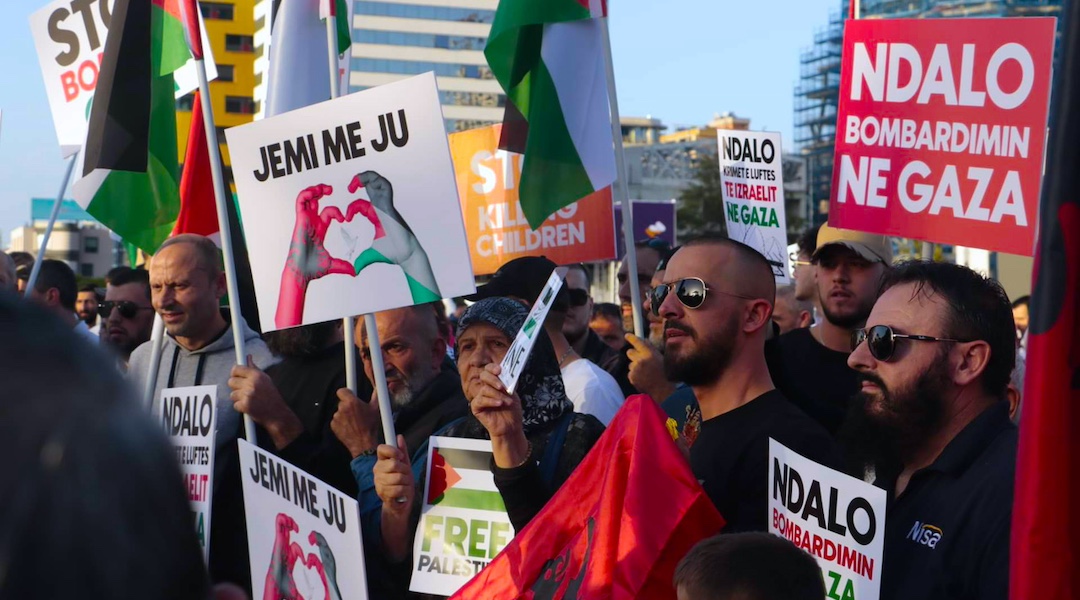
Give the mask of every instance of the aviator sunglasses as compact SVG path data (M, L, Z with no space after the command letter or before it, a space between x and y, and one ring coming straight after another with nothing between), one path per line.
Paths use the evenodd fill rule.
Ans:
M876 325L867 329L860 329L852 332L852 351L865 340L871 355L877 360L884 362L890 361L895 350L896 340L901 339L929 342L947 342L964 343L960 340L920 335L899 334L894 332L889 325Z
M650 292L651 313L655 316L660 316L660 307L670 291L674 291L676 297L683 306L690 309L699 308L704 302L707 292L712 291L730 296L748 300L756 300L757 298L716 290L708 287L702 279L694 277L688 277L669 283L663 283L656 286Z
M118 309L121 316L126 319L131 319L135 317L140 310L153 310L153 307L142 307L130 301L103 301L98 304L98 313L101 318L108 319L114 308Z

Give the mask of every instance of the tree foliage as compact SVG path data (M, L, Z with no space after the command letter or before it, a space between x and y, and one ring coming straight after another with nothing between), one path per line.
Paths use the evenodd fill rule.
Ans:
M678 235L681 240L705 234L726 234L726 228L718 156L714 153L703 154L697 164L694 180L681 194L677 209Z

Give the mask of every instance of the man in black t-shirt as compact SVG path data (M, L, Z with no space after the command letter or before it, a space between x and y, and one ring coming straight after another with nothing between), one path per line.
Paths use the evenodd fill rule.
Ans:
M817 292L824 319L807 329L797 329L770 341L765 348L769 370L775 384L792 402L833 434L837 432L845 416L849 400L858 390L857 374L846 364L851 348L851 333L864 325L877 297L879 285L891 261L891 249L886 237L824 226L818 232L817 247L812 256Z
M663 282L655 287L651 300L663 321L665 345L664 366L669 380L688 383L699 401L702 421L697 439L689 450L692 470L727 523L723 532L767 531L768 473L769 437L812 460L835 466L837 459L830 436L817 424L785 399L774 387L765 362L764 346L776 290L771 267L757 251L734 240L708 238L688 243L670 259Z

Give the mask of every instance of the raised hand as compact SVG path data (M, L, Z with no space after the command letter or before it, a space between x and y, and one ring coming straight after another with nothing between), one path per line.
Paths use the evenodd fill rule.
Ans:
M353 458L376 447L378 443L378 432L381 422L378 401L373 397L371 402L365 403L359 400L355 394L345 387L336 392L339 399L338 407L331 421L331 429L335 435L349 451Z
M498 376L501 372L500 364L492 363L485 366L480 375L480 390L470 401L470 408L473 414L488 432L492 442L493 455L496 465L502 468L511 468L519 466L529 457L530 447L523 430L523 412L521 399L515 394L508 394Z
M649 395L656 403L661 403L675 391L676 385L667 379L664 367L663 358L659 351L647 341L632 334L626 334L625 339L631 346L628 355L630 362L628 377L630 383L642 393Z

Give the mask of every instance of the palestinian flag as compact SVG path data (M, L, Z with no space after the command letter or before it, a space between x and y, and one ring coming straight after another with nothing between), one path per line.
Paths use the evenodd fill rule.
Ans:
M605 0L502 0L499 5L484 53L493 73L508 96L500 148L524 154L520 185L520 203L531 228L535 229L554 212L614 182L616 174L610 114L603 56L605 51L599 18L606 18Z
M190 58L176 0L116 0L101 65L98 83L91 109L88 132L81 159L80 180L73 185L73 196L84 209L126 241L151 254L172 232L179 208L177 145L173 73Z
M339 56L346 54L349 50L351 46L351 28L348 7L346 0L323 0L320 5L320 19L333 18L335 21L337 52Z
M491 458L491 452L441 447L432 448L430 480L427 491L427 503L434 506L505 512L505 504L494 483L493 476L489 469Z

